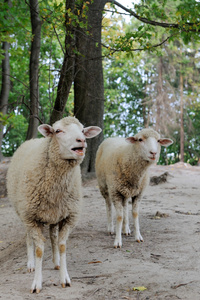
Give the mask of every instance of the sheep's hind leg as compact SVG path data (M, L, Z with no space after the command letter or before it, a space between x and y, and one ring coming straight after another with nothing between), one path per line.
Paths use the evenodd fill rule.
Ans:
M143 242L143 238L141 234L140 235L139 220L139 207L140 195L137 196L133 197L132 198L132 212L134 224L135 232L135 240L140 243L141 242Z
M123 214L123 229L122 227L123 234L125 234L127 236L131 234L131 232L129 227L129 223L128 208L128 199L126 199L125 201L124 199Z
M34 253L34 245L32 237L31 237L29 232L27 232L27 236L26 240L27 246L27 255L28 259L27 264L27 268L28 272L33 272L35 270Z
M52 260L54 264L54 268L55 270L59 270L60 268L60 257L58 243L59 226L57 225L50 225L49 231L50 233L50 237L52 248L52 254L53 258Z

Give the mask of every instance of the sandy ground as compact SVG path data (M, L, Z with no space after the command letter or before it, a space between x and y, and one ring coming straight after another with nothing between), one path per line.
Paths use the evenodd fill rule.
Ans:
M119 249L113 249L114 236L108 236L106 229L106 213L104 200L100 194L96 180L91 180L84 184L83 190L84 196L84 203L81 217L79 223L70 236L67 245L67 257L68 269L72 282L72 286L64 289L59 284L59 271L53 270L53 264L51 260L51 251L49 238L46 243L43 266L43 289L39 295L29 293L34 274L26 272L26 253L25 232L24 228L6 197L5 184L5 173L8 165L5 161L0 167L1 196L0 203L0 299L5 300L10 299L21 300L27 299L86 300L157 299L165 299L200 300L200 294L200 177L200 167L194 167L178 164L166 167L160 166L151 167L151 175L159 175L166 171L171 173L167 183L148 187L143 197L140 212L140 222L141 232L145 242L139 244L134 241L133 235L123 238L123 247ZM144 291L133 290L141 286L146 287ZM130 203L130 223L132 231L131 208ZM159 217L155 217L157 210L161 213ZM48 238L48 229L45 234Z

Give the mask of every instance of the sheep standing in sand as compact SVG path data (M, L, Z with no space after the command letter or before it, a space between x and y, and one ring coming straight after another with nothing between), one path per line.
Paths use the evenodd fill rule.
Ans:
M35 292L39 293L42 288L42 261L44 250L44 243L45 239L42 232L43 226L46 224L50 226L50 236L52 247L53 260L55 269L60 269L60 279L62 287L70 286L70 280L67 269L66 260L66 241L72 228L75 226L80 211L82 198L80 164L85 156L86 142L85 138L92 138L101 132L101 128L94 126L84 128L80 122L74 117L66 117L56 122L52 127L48 125L44 124L37 128L46 138L34 139L23 143L15 153L9 167L7 177L7 183L8 195L18 214L25 226L27 231L27 247L28 261L27 265L29 273L35 269L35 274L31 289L31 293ZM35 256L34 253L34 245L35 247ZM36 263L34 263L34 255Z
M135 238L138 242L143 241L139 227L139 201L143 192L149 181L148 170L152 163L156 162L158 160L160 152L160 146L167 146L173 143L171 140L166 138L161 139L159 134L152 129L148 128L149 129L144 129L132 137L124 138L107 138L99 147L96 158L96 173L99 186L101 193L105 199L106 203L107 216L108 232L112 234L114 232L112 211L113 203L116 210L116 235L114 243L115 248L122 246L122 242L121 233L128 235L130 234L128 215L128 198L132 198L132 213L134 222L135 234Z

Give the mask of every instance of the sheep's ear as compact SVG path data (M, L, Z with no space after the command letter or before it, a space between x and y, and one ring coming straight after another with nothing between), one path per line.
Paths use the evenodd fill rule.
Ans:
M132 144L136 142L137 142L137 137L136 139L133 135L133 137L129 137L125 139L127 142Z
M43 124L39 126L38 129L38 130L44 137L51 136L53 135L54 131L53 127L49 126L51 125L45 124Z
M83 129L83 132L86 138L92 138L98 135L102 130L100 127L94 126L89 126L91 127L87 127Z
M162 138L157 141L161 144L161 146L169 147L168 146L174 143L173 142L171 139L166 138Z

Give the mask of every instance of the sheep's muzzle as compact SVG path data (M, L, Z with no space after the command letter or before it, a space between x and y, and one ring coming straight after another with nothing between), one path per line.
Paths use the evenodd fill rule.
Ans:
M83 156L84 154L84 149L86 148L82 147L77 147L70 149L73 151L78 155Z

